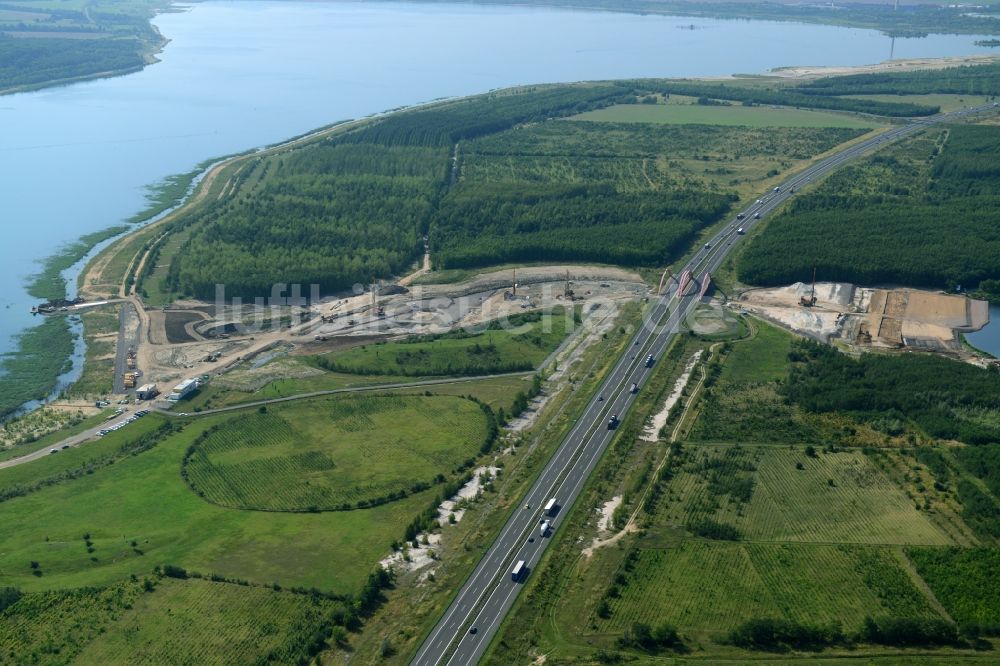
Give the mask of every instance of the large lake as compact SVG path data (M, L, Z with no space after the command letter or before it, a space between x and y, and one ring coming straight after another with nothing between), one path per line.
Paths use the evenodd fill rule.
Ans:
M0 245L0 278L6 287L0 295L0 353L10 350L13 336L33 323L28 312L34 300L22 289L26 279L57 246L131 216L144 207L144 188L171 174L184 172L208 158L267 144L331 122L445 96L464 95L516 84L630 77L711 76L759 72L786 65L859 65L897 58L961 55L988 51L972 43L981 37L944 35L892 41L876 31L775 22L702 19L565 10L439 4L433 3L206 2L156 19L155 24L170 41L157 64L132 75L0 98L0 215L6 239Z

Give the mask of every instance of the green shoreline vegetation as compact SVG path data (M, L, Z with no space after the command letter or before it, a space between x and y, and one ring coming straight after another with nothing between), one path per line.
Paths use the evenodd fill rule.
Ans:
M124 233L131 228L126 225L116 225L83 236L62 248L42 262L42 270L31 278L28 287L28 293L37 298L49 300L65 299L67 295L66 283L62 276L64 271L80 261L97 245L109 239Z
M42 400L47 397L55 385L58 377L70 369L70 357L73 351L75 338L65 317L52 317L43 319L42 323L22 332L17 339L17 351L6 354L0 360L3 379L0 383L0 418L13 413L24 404L33 400Z
M0 388L0 419L12 413L29 401L46 397L56 385L59 376L69 369L68 363L73 351L73 336L65 319L46 321L23 332L11 352L0 358L0 374L3 378ZM99 244L134 229L134 225L146 221L183 202L195 178L218 159L206 160L189 172L168 177L148 190L146 207L127 220L128 224L116 225L81 236L42 261L42 269L31 277L27 289L29 295L47 301L65 299L67 295L67 286L62 273L82 260ZM43 356L40 351L46 349L50 352Z

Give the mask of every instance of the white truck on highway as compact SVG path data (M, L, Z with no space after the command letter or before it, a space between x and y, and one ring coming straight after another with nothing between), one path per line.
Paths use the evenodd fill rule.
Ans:
M526 564L524 560L518 560L511 572L511 579L515 582L520 582L525 574L526 570Z
M558 508L557 498L553 497L546 503L543 509L543 513L548 516L553 516L556 512Z

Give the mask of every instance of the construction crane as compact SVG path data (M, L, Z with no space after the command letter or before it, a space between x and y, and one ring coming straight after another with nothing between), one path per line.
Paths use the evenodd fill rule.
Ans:
M814 265L814 268L812 282L810 295L808 297L804 296L800 296L800 305L807 307L811 307L815 305L817 300L815 294L816 268Z
M570 275L567 269L564 290L564 297L569 299L573 299L574 293L570 286Z
M385 317L385 311L383 306L377 304L377 291L379 287L375 277L372 275L371 292L371 307L377 317Z

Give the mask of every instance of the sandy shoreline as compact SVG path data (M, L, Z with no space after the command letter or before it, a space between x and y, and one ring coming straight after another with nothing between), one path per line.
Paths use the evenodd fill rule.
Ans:
M966 65L980 65L1000 62L1000 54L996 55L953 56L938 58L924 58L892 60L869 65L851 66L790 66L775 68L766 73L771 76L792 79L806 79L830 76L872 73L903 72L922 69L935 70Z

